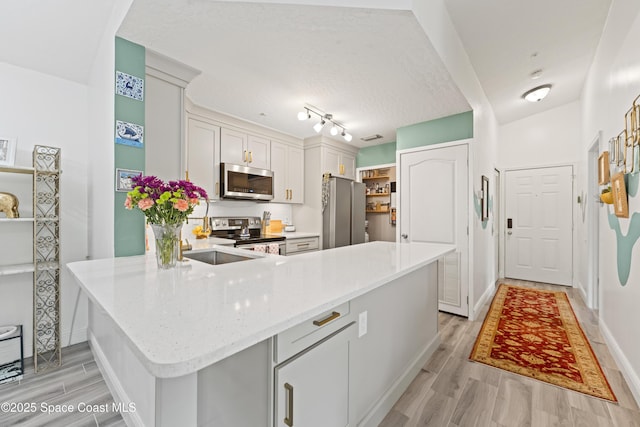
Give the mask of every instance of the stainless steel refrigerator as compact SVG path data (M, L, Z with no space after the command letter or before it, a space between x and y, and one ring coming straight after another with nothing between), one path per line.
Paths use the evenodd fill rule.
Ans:
M365 193L366 189L365 184L342 178L330 177L326 186L328 193L327 202L323 211L323 249L327 249L365 242L365 208L366 200Z

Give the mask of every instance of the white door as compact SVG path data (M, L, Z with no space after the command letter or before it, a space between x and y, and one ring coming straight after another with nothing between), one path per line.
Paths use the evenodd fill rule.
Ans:
M439 310L465 316L469 314L468 299L469 282L468 275L468 210L469 204L468 181L468 148L467 144L400 154L400 226L401 242L422 242L456 244L456 251L438 261L438 288Z
M572 166L506 171L505 230L505 277L564 285L572 285L572 229L573 223L572 204Z

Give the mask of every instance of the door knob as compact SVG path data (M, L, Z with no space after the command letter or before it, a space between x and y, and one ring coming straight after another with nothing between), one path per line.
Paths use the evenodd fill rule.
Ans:
M401 237L404 239L407 239L408 237L408 235L403 233L402 235L401 233Z

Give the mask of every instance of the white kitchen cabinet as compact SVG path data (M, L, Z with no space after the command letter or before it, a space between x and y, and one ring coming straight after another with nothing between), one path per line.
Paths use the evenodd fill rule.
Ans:
M275 368L274 426L281 427L340 427L349 425L349 347L348 330L352 325L303 352Z
M198 120L192 118L188 118L187 153L187 170L190 181L197 185L201 186L207 193L210 199L219 199L219 159L217 159L220 145L220 127Z
M332 148L326 147L324 148L323 163L326 169L322 172L329 172L333 175L350 179L355 179L355 156L351 154Z
M270 158L271 154L270 145L270 140L266 138L237 131L231 129L221 128L220 162L249 166L255 168L270 169Z
M271 169L274 173L274 197L273 202L286 203L304 203L304 153L303 149L275 141L271 141Z

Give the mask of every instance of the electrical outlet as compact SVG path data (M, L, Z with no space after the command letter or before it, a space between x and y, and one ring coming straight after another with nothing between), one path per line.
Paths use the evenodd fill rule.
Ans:
M367 311L365 311L359 314L358 325L358 338L362 337L363 336L367 333Z

